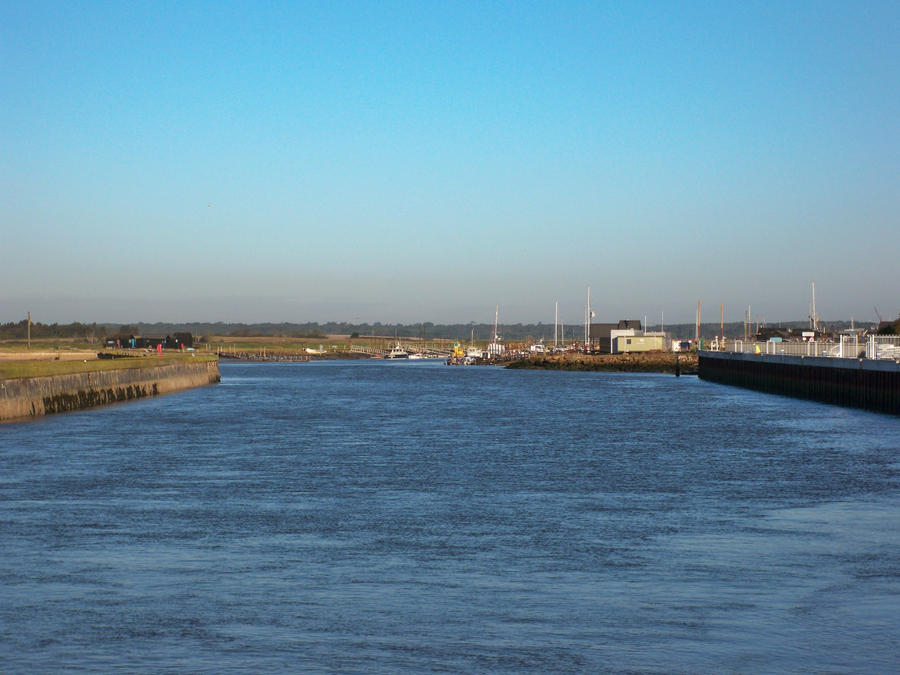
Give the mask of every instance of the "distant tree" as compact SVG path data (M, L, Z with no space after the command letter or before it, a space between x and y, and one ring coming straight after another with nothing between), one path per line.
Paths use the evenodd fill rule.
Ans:
M360 335L359 332L355 331L351 333L350 338L351 339L355 339L359 338Z

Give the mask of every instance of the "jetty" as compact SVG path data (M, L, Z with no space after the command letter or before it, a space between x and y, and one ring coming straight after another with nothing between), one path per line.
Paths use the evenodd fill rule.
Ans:
M311 360L311 356L302 354L289 354L267 353L264 350L260 351L238 351L222 352L218 355L220 359L227 360L263 361L268 362L306 362Z
M405 343L401 343L403 348L409 352L421 354L426 358L448 358L452 352L452 348L447 347L447 340L431 341L411 340ZM349 349L350 353L372 358L386 358L398 341L385 344L355 343L350 345Z

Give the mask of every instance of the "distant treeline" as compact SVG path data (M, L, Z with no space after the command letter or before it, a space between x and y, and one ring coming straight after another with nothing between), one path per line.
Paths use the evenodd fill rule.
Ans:
M83 324L79 322L68 324L45 324L37 322L32 322L30 330L30 334L33 339L48 338L100 338L106 336L109 330L109 326L94 323L90 324ZM23 321L0 324L0 339L25 339L28 334L28 320Z
M189 332L196 336L323 338L330 334L383 337L468 340L472 337L482 341L490 339L493 328L488 323L438 324L430 322L411 324L327 322L287 323L185 323L85 324L77 322L69 324L44 324L37 322L31 325L31 338L101 338L114 335L164 336L180 332ZM500 326L499 333L505 342L542 339L552 341L554 334L554 325L539 322L535 324L505 324ZM28 323L23 320L16 323L0 324L0 339L25 339ZM665 331L674 338L689 339L695 336L695 324L682 323L665 325ZM584 333L583 324L567 324L562 327L561 338L563 342L582 341ZM744 333L744 322L725 323L726 337L742 337ZM701 335L708 337L719 333L719 323L701 323ZM809 326L806 321L768 323L768 327L803 328ZM827 330L841 330L850 327L850 322L838 321L826 324ZM659 330L658 326L650 324L648 330Z

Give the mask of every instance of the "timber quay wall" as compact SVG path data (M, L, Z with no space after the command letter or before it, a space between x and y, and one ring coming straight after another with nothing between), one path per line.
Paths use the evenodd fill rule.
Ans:
M699 377L704 380L743 387L765 392L896 415L900 415L900 362L892 360L790 356L703 351L699 355Z
M160 395L220 382L220 376L217 361L203 361L198 363L181 363L147 367L92 371L83 373L0 380L0 423L22 421L50 414L84 409L101 405Z

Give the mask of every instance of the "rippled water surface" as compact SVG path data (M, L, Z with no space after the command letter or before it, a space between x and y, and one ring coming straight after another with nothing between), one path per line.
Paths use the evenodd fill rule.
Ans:
M897 673L900 653L900 504L897 418L772 396L672 376L450 368L434 362L324 362L305 364L223 364L220 386L0 428L0 672L517 672Z

